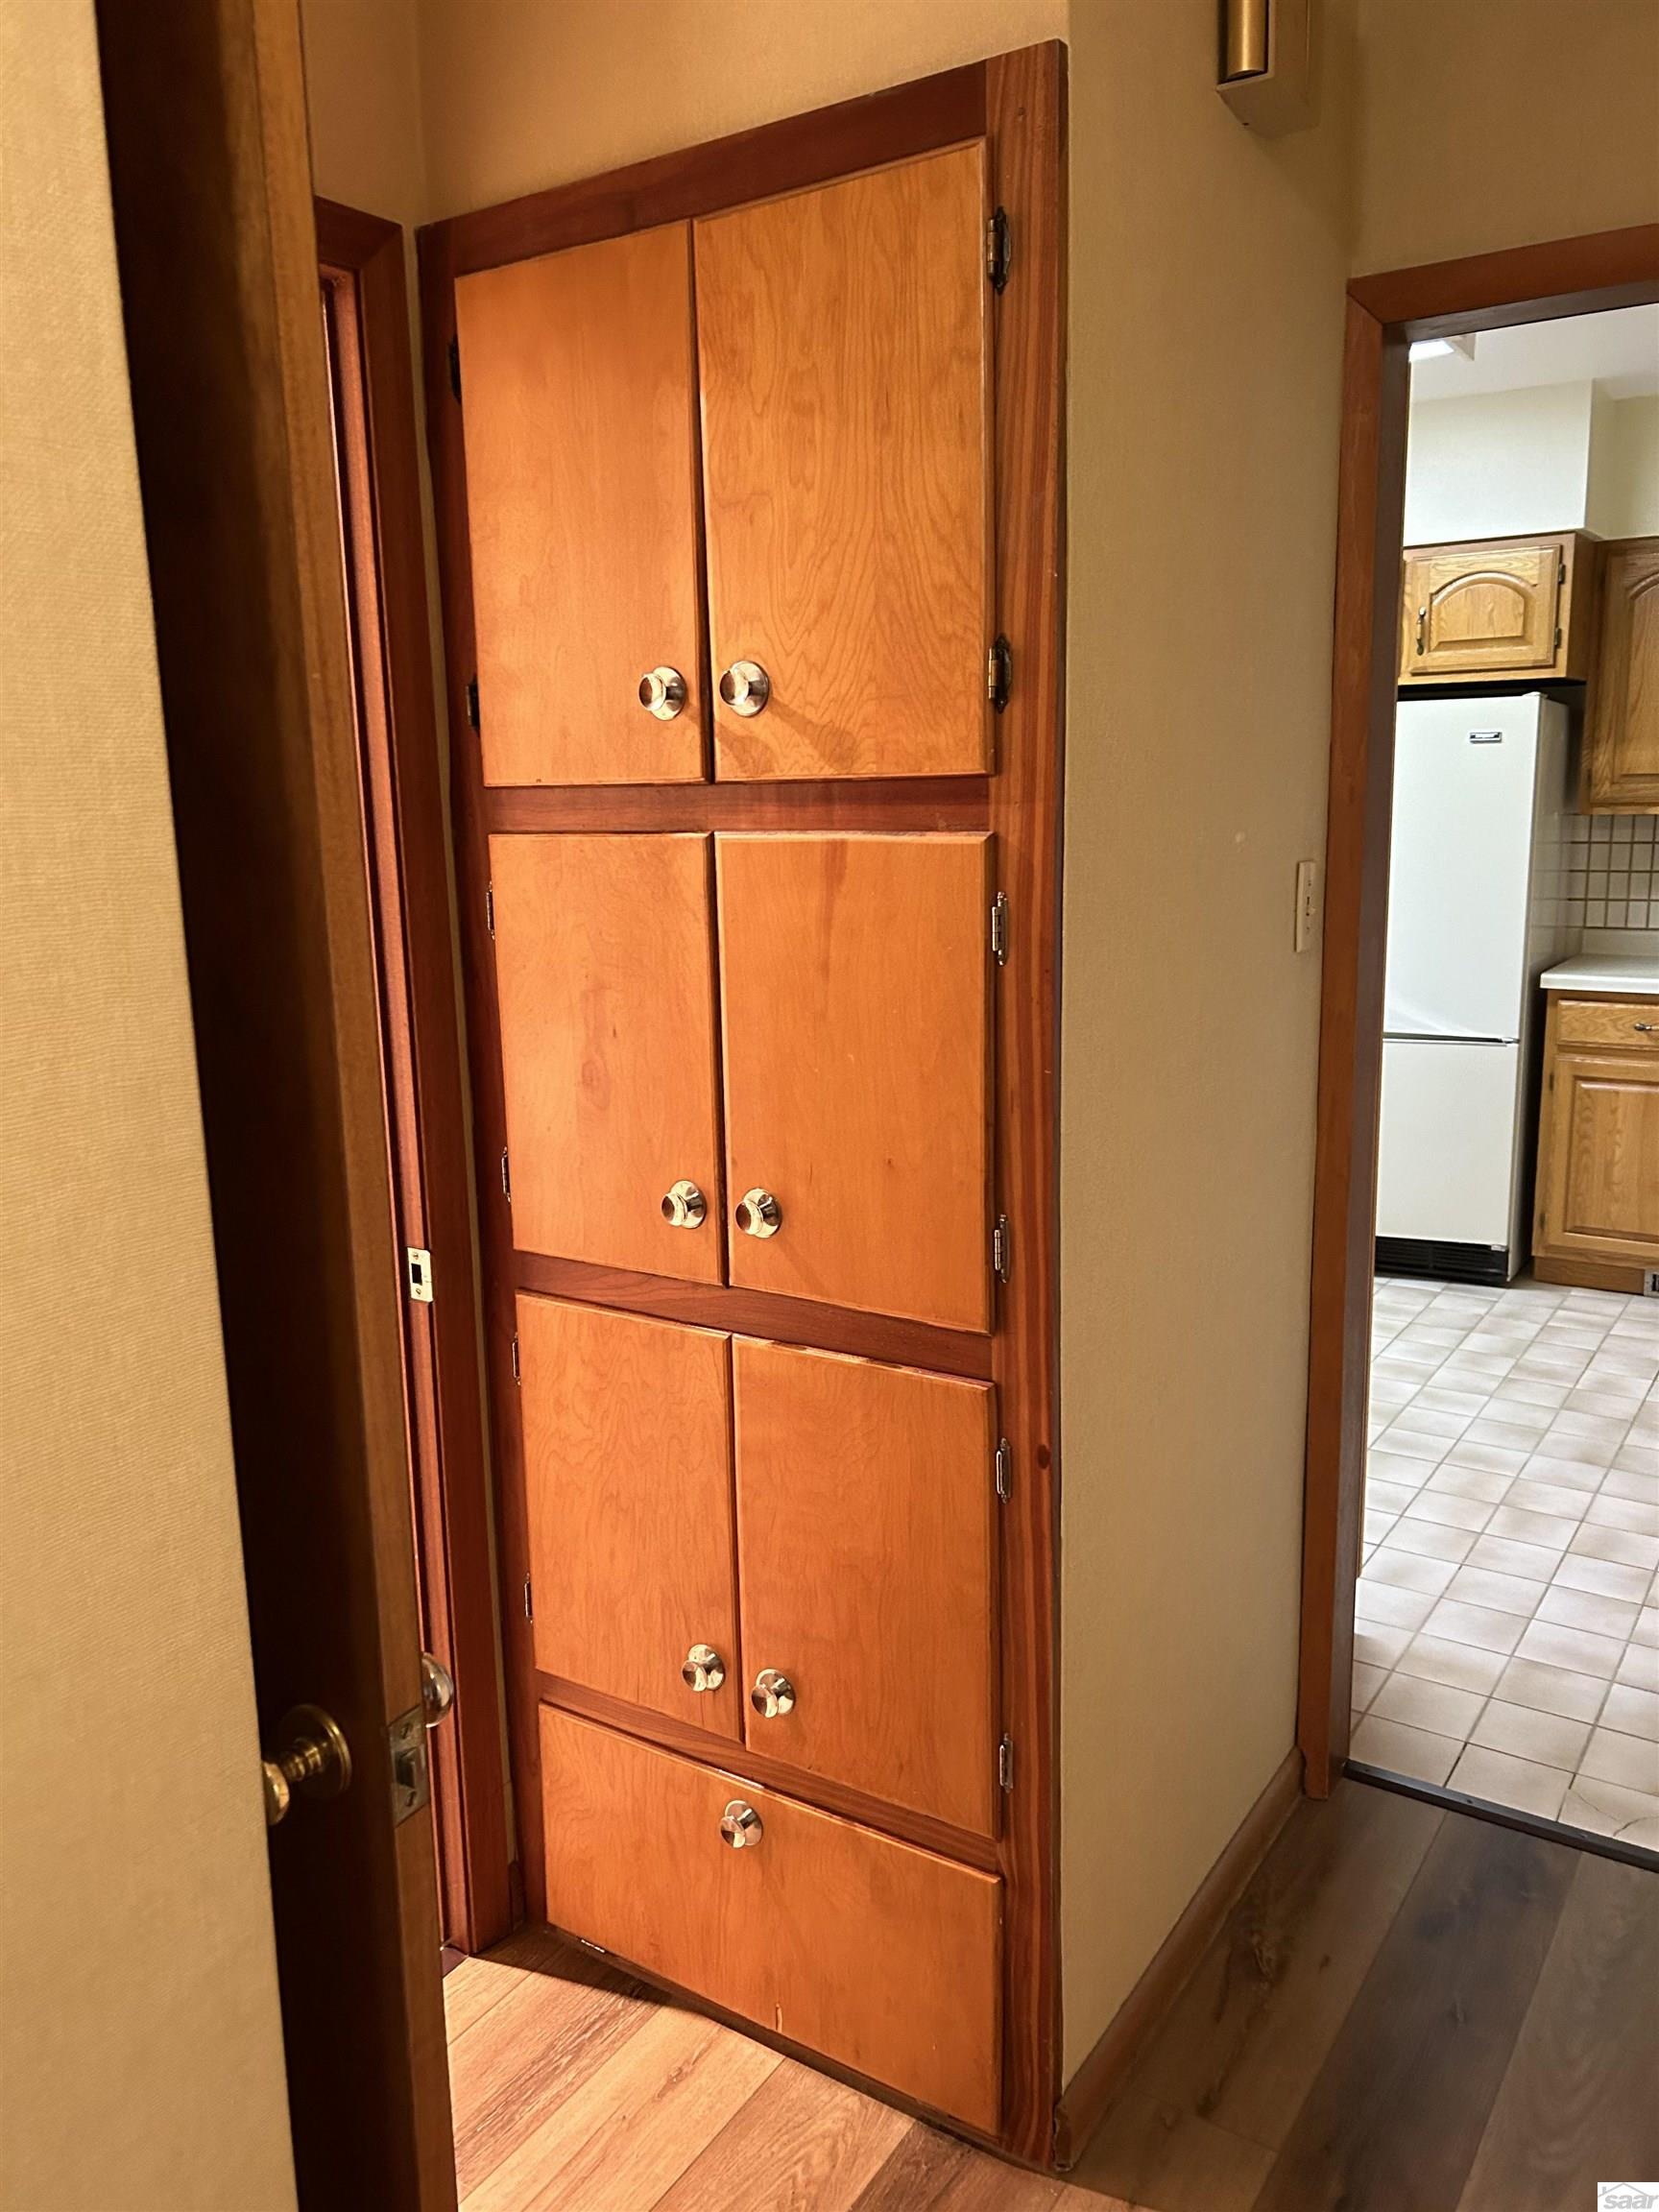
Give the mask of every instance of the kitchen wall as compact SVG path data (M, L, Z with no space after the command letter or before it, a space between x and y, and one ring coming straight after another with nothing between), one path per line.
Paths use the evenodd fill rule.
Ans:
M1615 400L1598 392L1595 403L1587 493L1586 525L1602 537L1617 538L1659 534L1659 395Z
M7 392L0 448L4 870L0 1213L6 1226L0 1386L6 1466L0 1513L0 1862L1 2201L27 2212L282 2212L294 2197L247 1616L169 794L115 261L91 0L10 0L0 11L0 136L6 147Z
M1659 818L1649 816L1573 816L1564 818L1566 848L1552 880L1547 877L1543 895L1553 902L1552 920L1573 931L1659 929Z
M1585 527L1588 508L1594 390L1589 380L1418 402L1411 408L1407 452L1406 543L1418 544Z

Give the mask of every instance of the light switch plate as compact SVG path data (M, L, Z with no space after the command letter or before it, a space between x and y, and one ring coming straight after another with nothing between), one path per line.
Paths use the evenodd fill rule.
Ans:
M1321 872L1319 861L1305 858L1297 864L1293 949L1298 954L1309 950L1318 935L1320 918Z

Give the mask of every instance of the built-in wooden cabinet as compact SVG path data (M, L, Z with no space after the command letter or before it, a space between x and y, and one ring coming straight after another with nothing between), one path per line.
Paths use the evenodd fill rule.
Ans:
M1533 1252L1540 1275L1617 1289L1641 1290L1645 1270L1659 1267L1659 999L1574 998L1554 996L1548 1015Z
M1585 811L1659 811L1659 536L1604 543L1599 617L1594 666L1585 712L1581 798Z
M1541 682L1581 679L1588 671L1594 630L1599 568L1597 541L1580 532L1544 537L1408 548L1404 561L1400 677L1401 685L1533 679Z

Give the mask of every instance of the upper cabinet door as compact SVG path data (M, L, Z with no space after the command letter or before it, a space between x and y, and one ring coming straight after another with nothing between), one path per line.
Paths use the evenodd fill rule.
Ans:
M1613 811L1659 810L1659 536L1608 544L1605 551L1599 638L1587 697L1583 801L1587 808Z
M906 776L982 773L991 765L985 661L993 637L985 148L978 143L702 221L695 228L716 774L733 779Z
M988 837L966 835L722 835L717 846L732 1283L972 1331L990 1328Z
M1403 596L1402 682L1433 681L1469 674L1552 669L1558 655L1557 613L1567 547L1559 540L1538 543L1430 548L1406 554Z
M495 959L515 1245L519 1249L703 1282L721 1280L721 1239L708 838L696 835L511 835L490 838Z
M694 781L705 775L693 348L688 226L674 225L466 276L456 285L483 777L490 785Z

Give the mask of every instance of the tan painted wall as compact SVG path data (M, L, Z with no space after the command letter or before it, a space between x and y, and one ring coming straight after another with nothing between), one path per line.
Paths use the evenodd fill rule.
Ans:
M413 0L300 0L314 179L318 194L413 228L429 218L422 117L420 21Z
M1320 128L1269 145L1242 128L1214 94L1213 0L1073 0L1071 21L1070 595L1062 1074L1062 1925L1067 2073L1083 2059L1291 1745L1296 1680L1318 961L1291 951L1295 863L1323 854L1346 208L1346 126L1333 55Z
M1659 219L1659 0L1358 0L1357 228L1352 268L1365 273Z
M249 1644L172 830L110 219L91 0L10 0L0 12L0 125L9 165L4 257L8 386L0 445L4 873L0 1187L7 1247L0 1318L0 1620L3 1999L0 2003L0 2200L24 2212L280 2212L294 2203Z

